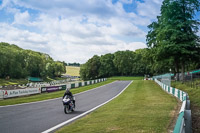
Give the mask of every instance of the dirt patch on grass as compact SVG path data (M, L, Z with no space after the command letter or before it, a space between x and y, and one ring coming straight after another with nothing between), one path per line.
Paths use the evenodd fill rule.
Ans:
M181 109L182 102L181 101L177 99L177 104L178 102L177 106L175 106L173 111L170 113L170 117L171 117L169 125L167 129L169 130L166 132L171 133L173 132L173 131L178 117L180 109Z
M191 106L192 118L192 127L193 133L200 133L200 107L198 106L196 106L192 104Z

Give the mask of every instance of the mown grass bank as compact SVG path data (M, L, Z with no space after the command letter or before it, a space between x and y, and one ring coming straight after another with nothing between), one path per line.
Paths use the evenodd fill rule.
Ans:
M177 106L177 100L172 96L163 91L159 86L152 81L135 80L121 95L107 104L88 115L72 123L57 131L57 133L66 133L64 132L72 133L76 132L87 133L99 133L106 132L127 133L147 132L146 133L152 132L163 133L167 132L172 119L174 117L173 113Z
M64 94L65 90L61 91L59 91L50 93L46 93L34 95L30 96L20 97L8 99L0 100L0 106L9 105L19 104L24 103L34 102L39 101L51 99L56 98L62 97ZM82 92L88 90L104 85L110 83L114 81L115 80L109 80L95 84L81 87L77 88L71 89L71 92L74 94Z
M194 133L200 133L200 89L193 88L186 86L188 85L183 84L180 82L172 82L172 86L179 89L184 91L188 93L190 101L191 101L191 105L192 119L192 128Z
M67 75L76 76L80 76L80 67L70 66L66 66L66 73Z

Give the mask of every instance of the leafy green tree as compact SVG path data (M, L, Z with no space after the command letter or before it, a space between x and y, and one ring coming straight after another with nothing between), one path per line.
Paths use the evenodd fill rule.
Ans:
M151 28L150 29L147 36L147 43L149 47L157 49L156 50L157 56L159 57L158 60L173 60L176 72L179 73L179 69L181 66L181 69L182 75L184 75L186 62L187 63L188 62L197 60L199 56L198 54L199 44L199 38L196 34L198 30L199 21L198 23L198 21L194 19L195 13L195 11L199 10L199 6L200 6L199 0L164 0L161 9L161 16L157 17L158 21L153 23L147 27ZM184 76L183 76L182 76L182 80L184 80Z
M82 80L87 80L87 63L83 64L80 66L80 76Z
M100 57L96 55L95 55L90 59L85 63L86 64L81 65L80 71L80 75L83 80L95 79L99 77L99 69L101 65L100 61Z
M153 63L151 65L151 55L150 57L151 53L150 53L151 51L149 49L145 48L143 49L139 49L134 52L134 59L132 69L132 74L134 75L143 76L149 74L147 75L152 75L151 70L151 66Z
M109 77L115 75L117 72L116 68L115 68L113 60L114 60L114 55L112 54L105 54L107 55L102 55L100 59L100 63L101 65L99 69L99 77Z
M101 65L100 62L100 57L96 55L95 55L90 59L88 61L88 65L87 66L89 70L88 72L88 76L86 76L90 79L93 79L98 78L100 65Z
M119 51L114 53L114 57L115 56L113 61L115 66L120 74L122 75L126 75L127 76L132 74L132 69L134 58L134 53L132 51L126 50L128 51Z
M41 77L45 78L49 76L53 77L58 76L59 76L63 73L65 73L65 67L63 63L61 62L54 62L52 58L48 55L43 53L37 52L30 50L25 50L15 45L9 45L11 44L1 42L0 45L0 78L4 78L8 77L13 78L24 78L30 76L37 77Z

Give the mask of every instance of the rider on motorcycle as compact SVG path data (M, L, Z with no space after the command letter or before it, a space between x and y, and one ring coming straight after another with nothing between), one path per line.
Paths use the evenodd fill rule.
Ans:
M72 99L74 106L75 108L75 102L73 94L68 90L70 89L66 89L66 92L64 93L63 100L65 96L68 95L71 101Z

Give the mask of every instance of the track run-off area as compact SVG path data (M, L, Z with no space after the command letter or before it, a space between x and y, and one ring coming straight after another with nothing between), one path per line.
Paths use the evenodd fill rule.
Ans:
M6 133L14 132L17 133L28 133L51 132L86 132L84 133L93 132L162 132L168 132L169 130L173 130L173 126L172 122L175 116L175 112L178 106L177 99L170 95L164 92L157 84L152 81L134 80L133 82L129 81L116 81L107 85L100 87L84 92L75 95L76 99L76 111L69 114L65 114L63 110L62 99L60 98L55 99L42 102L39 102L14 106L0 107L0 128L1 132ZM85 118L82 116L88 114ZM80 118L77 121L76 118ZM89 112L94 111L91 113Z

